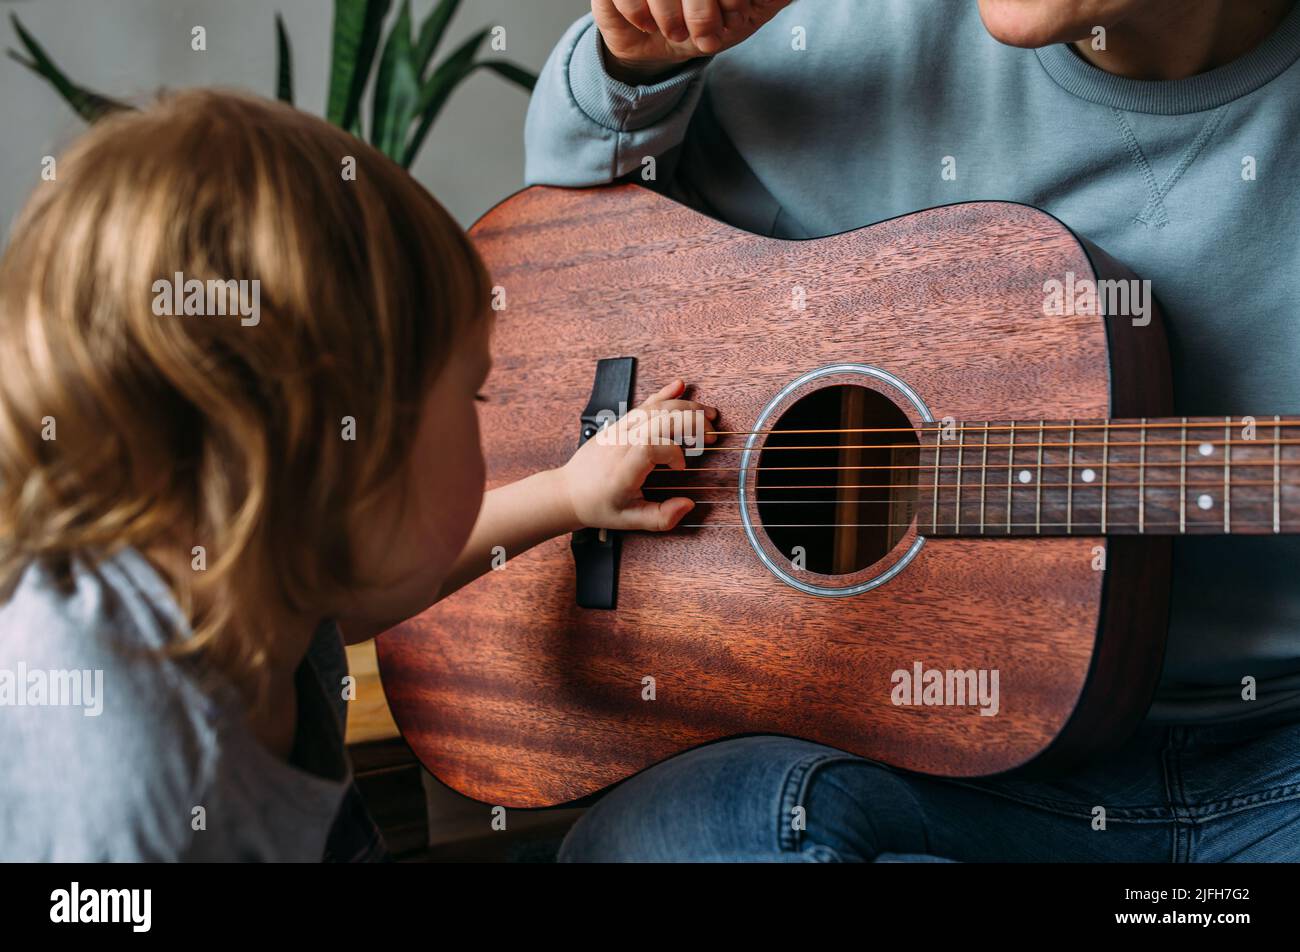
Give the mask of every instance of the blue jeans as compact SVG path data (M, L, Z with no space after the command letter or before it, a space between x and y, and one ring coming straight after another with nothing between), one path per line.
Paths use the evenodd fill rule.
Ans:
M1264 726L1169 726L1146 723L1117 752L1054 779L943 780L910 773L809 742L775 736L747 737L705 746L660 763L614 789L587 812L564 840L560 861L706 861L825 862L850 861L1064 861L1195 862L1300 860L1300 718L1287 721Z

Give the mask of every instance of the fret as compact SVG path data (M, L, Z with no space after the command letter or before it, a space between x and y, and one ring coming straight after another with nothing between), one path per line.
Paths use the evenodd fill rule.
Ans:
M1225 533L1230 532L1230 472L1232 448L1231 441L1231 429L1232 417L1225 417L1224 440L1224 496L1223 500L1224 528Z
M1146 433L1147 418L1143 417L1141 421L1140 438L1140 451L1138 473L1138 530L1140 535L1145 532L1145 479L1147 442Z
M980 497L980 534L985 533L985 510L989 432L989 422L984 423L983 446L981 464Z
M1273 533L1280 533L1280 504L1281 500L1280 463L1280 416L1275 415L1273 467Z
M943 435L940 427L935 429L935 455L932 512L932 529L936 534L938 530L939 496L939 485L941 469L941 456Z
M1145 437L1145 464L1142 468L1143 533L1178 534L1185 531L1184 513L1185 483L1179 474L1184 460L1183 449L1186 442L1180 431L1185 435L1186 427L1177 418L1152 421L1148 418L1140 427Z
M1187 417L1182 417L1180 444L1179 517L1179 534L1186 533L1186 497Z
M1009 535L1012 529L1013 507L1012 493L1015 481L1013 472L1014 462L1014 450L1016 439L1015 423L1013 420L1010 424L1010 436L1008 442L1007 485L1006 520L1006 528Z
M1101 534L1106 534L1107 520L1107 488L1110 476L1108 467L1109 463L1109 436L1110 430L1109 421L1103 421L1103 452L1101 482L1101 503L1100 526Z
M1035 533L1041 534L1042 474L1043 465L1044 421L1040 420L1037 457L1037 469L1035 515Z
M960 535L961 523L961 497L965 424L963 422L958 429L959 439L956 474L955 499L955 522L954 531Z
M1073 532L1073 490L1075 447L1075 419L1070 419L1069 426L1066 484L1066 521L1065 530L1068 535Z

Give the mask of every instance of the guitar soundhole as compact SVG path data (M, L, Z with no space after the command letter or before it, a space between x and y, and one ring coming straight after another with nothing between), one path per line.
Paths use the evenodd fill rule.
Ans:
M905 535L913 519L917 492L918 441L908 417L887 396L863 386L837 385L817 390L796 401L772 424L758 459L755 496L760 521L770 541L798 567L801 553L805 570L826 575L847 575L858 572L888 555Z

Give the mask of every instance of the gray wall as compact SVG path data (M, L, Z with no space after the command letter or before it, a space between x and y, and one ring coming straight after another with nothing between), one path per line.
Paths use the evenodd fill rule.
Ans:
M292 45L297 106L322 115L327 92L332 0L0 0L0 48L22 49L7 16L12 11L74 81L112 96L146 99L160 87L231 86L273 97L275 89L275 12L282 12ZM478 71L459 88L434 126L412 172L466 226L500 199L521 186L523 173L522 132L527 92L487 71ZM0 57L0 231L4 234L39 177L41 156L58 152L85 127L46 83L8 57ZM439 51L439 58L483 26L504 25L508 47L504 56L536 72L567 26L590 9L589 0L464 0ZM190 29L196 24L207 28L207 52L190 49ZM434 6L434 0L412 0L415 17L421 18Z

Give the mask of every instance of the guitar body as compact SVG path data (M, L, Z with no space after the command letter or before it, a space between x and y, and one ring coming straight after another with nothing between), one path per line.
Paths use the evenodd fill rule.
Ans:
M383 686L397 723L418 758L444 783L478 800L513 807L548 806L584 797L688 748L742 734L790 734L928 775L963 777L1065 765L1123 740L1147 710L1159 675L1167 623L1169 539L1152 537L920 538L915 520L878 561L835 579L806 572L810 585L878 582L846 596L801 590L774 573L739 523L736 504L697 508L674 533L624 535L615 610L583 609L575 602L575 564L567 537L539 545L379 638ZM784 406L827 384L852 383L877 392L919 429L929 421L1154 416L1171 412L1170 378L1159 318L1145 328L1095 315L1043 316L1044 280L1127 274L1051 216L1026 205L973 202L937 208L823 239L787 242L744 233L634 185L586 190L531 187L500 203L471 232L508 305L496 317L491 399L481 410L490 488L563 464L573 452L599 358L636 357L633 406L678 375L693 385L692 396L722 409L718 429L748 432L785 389ZM971 705L897 704L895 674L922 669L998 671L1000 699L995 717ZM716 457L689 461L695 486L736 496L737 472L707 469ZM831 369L848 365L883 370L879 377Z

